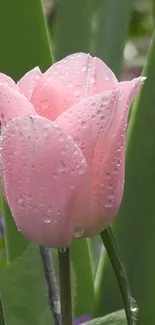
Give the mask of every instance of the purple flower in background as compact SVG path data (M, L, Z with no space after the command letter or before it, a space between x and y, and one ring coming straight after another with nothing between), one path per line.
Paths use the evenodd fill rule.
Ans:
M91 320L91 317L87 315L84 315L80 317L74 319L73 325L79 325L83 323L84 322Z

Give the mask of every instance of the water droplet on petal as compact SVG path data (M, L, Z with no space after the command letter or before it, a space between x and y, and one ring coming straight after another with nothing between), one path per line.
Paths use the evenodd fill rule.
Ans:
M52 177L55 178L59 177L58 176L57 173L53 173Z
M48 222L49 224L51 220L49 216L46 216L44 219L44 223L48 224Z
M63 142L65 140L65 136L62 134L60 134L59 139L60 142Z
M85 167L83 166L81 166L78 171L79 174L83 174L85 171Z
M60 160L60 162L59 171L62 172L66 170L66 166L63 160Z
M82 121L81 124L82 127L85 128L87 127L87 122L86 121Z
M87 69L86 65L85 64L82 68L82 70L84 73Z
M79 226L77 226L74 230L74 236L77 238L79 238L83 236L84 232L83 228Z

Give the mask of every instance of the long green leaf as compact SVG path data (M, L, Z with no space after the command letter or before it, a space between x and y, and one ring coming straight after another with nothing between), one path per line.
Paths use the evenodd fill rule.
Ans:
M52 325L53 323L52 314L48 305L48 299L46 293L46 287L43 270L43 265L42 267L39 251L39 247L31 244L23 254L21 257L19 257L8 266L0 273L0 289L4 311L5 321L8 325L43 325L41 324Z
M89 52L90 48L91 34L91 24L92 12L93 0L80 0L76 1L70 0L63 1L58 1L57 4L56 32L55 44L56 48L55 54L56 61L72 53L79 52Z
M128 130L127 143L126 176L126 180L124 196L119 214L114 225L115 235L118 241L121 252L128 272L132 293L138 305L139 309L138 325L150 325L155 324L155 310L154 306L155 296L155 227L155 34L154 34L145 68L142 74L147 76L144 86L136 100L133 107ZM101 314L101 312L107 313L120 308L121 304L117 285L112 273L112 270L107 258L106 258L103 270L103 276L100 285L100 301L97 314Z
M94 288L93 275L89 250L88 241L85 239L79 239L81 240L76 240L72 242L71 249L71 259L73 271L75 278L75 284L74 313L75 317L76 317L87 314L91 316L92 316L93 311L94 307Z
M8 263L12 262L15 258L19 256L24 252L27 247L29 243L29 242L18 230L15 224L9 208L6 202L4 200L4 206L5 226L5 237L6 251L7 263Z
M123 51L127 37L132 10L131 11L132 5L132 0L116 0L118 1L110 0L102 0L98 9L98 23L96 37L96 43L94 52L96 56L97 56L104 60L117 76L120 75L123 57Z
M94 319L83 324L84 325L127 325L126 318L124 311L125 310L122 310L118 311L114 313L109 314L103 317Z
M33 67L38 65L43 70L47 68L51 63L51 53L45 20L43 14L42 5L41 0L15 0L17 1L8 0L6 1L0 0L0 42L1 46L0 55L0 71L5 73L17 80L25 73Z
M44 71L52 62L51 52L47 30L43 13L41 0L18 0L14 1L10 0L4 1L0 0L0 42L1 46L0 55L0 71L9 75L15 80L18 80L25 73L33 67L38 65ZM13 259L22 254L29 242L18 232L14 223L9 209L5 202L4 204L5 223L7 254L8 262L12 261Z

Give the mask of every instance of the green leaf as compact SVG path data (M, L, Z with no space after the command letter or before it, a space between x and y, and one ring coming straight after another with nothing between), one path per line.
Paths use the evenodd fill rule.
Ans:
M132 293L139 307L139 315L137 325L150 325L155 324L155 310L154 306L155 296L155 260L154 256L155 246L155 35L154 33L149 53L143 73L147 78L142 89L133 106L128 130L127 139L126 179L124 195L120 211L114 224L114 230L129 277L130 285ZM102 312L107 313L122 307L116 282L113 276L111 267L106 256L104 267L102 271L103 276L100 285L100 294L98 314Z
M9 75L15 80L18 80L25 73L35 66L39 66L43 70L47 69L51 64L52 62L51 52L47 30L43 13L41 0L18 0L14 1L10 0L4 1L0 0L0 42L1 46L0 55L0 71ZM26 249L28 242L17 230L11 215L11 212L4 201L5 229L6 231L5 238L8 262L12 261L13 259L22 254L22 252Z
M72 53L81 52L89 52L90 48L91 34L91 22L92 14L93 0L80 0L76 1L70 0L63 1L58 1L57 4L56 30L56 34L55 43L56 49L55 53L56 61Z
M91 316L94 308L94 285L92 268L89 248L87 239L82 239L78 240L74 240L71 246L71 259L73 272L75 279L75 292L74 313L75 317L81 316L82 315L87 314Z
M103 317L94 319L94 320L89 321L83 324L84 325L127 325L125 313L123 310L119 310L121 311L118 311L114 313L109 314Z
M120 75L123 57L123 52L128 33L129 25L131 17L132 12L131 7L132 9L132 0L116 0L118 1L110 0L101 0L100 3L100 8L98 8L98 24L97 28L95 49L94 51L95 55L99 57L112 69L114 73L118 76Z
M53 324L52 315L49 309L48 304L48 300L46 293L46 289L43 270L39 253L39 247L31 244L23 254L22 256L17 258L12 264L5 268L5 270L0 272L0 289L4 311L5 320L8 325L43 325L41 324L51 325Z
M41 0L15 0L17 1L8 0L6 1L0 0L0 42L1 46L0 55L0 72L6 73L16 80L18 80L25 73L35 66L39 66L43 70L50 66L52 61L51 58L51 53L47 31L47 30L43 13Z
M4 200L3 207L4 214L5 220L5 239L6 251L7 263L9 263L13 261L16 257L20 256L24 252L27 247L29 243L29 242L18 230L13 219L11 212L6 202Z
M101 234L101 236L102 240L107 252L110 261L113 267L118 283L120 291L123 301L128 325L134 325L135 323L136 318L137 314L137 307L131 295L130 289L126 272L124 265L122 261L117 243L113 234L110 227L109 228L104 230ZM97 281L96 281L99 286L102 279L102 269L103 267L101 263L99 269L98 267ZM98 294L98 290L100 290L100 286L98 288L96 285L96 297L97 295L96 303L97 307L95 308L98 308L98 298L101 296Z

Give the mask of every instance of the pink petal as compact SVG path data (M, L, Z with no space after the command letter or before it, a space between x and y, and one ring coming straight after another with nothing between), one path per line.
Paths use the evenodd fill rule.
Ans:
M120 205L123 193L124 183L124 175L125 153L125 136L127 127L128 113L133 99L140 87L144 80L144 78L140 77L128 82L123 82L119 84L121 93L120 100L114 115L105 134L104 143L103 141L99 141L96 147L94 158L94 198L96 202L98 207L100 207L100 211L105 217L105 222L107 218L107 227L109 224L116 215Z
M0 119L3 126L4 126L11 120L16 117L31 114L35 114L35 112L34 108L30 102L20 93L14 89L4 84L0 84Z
M71 106L90 95L97 93L103 92L103 90L112 89L117 84L117 80L112 72L101 60L97 58L93 58L88 54L81 53L77 53L69 56L57 63L50 67L43 75L40 79L36 87L32 97L32 101L38 114L53 120L61 113L67 109Z
M71 107L66 111L61 114L56 120L56 123L66 132L73 138L76 143L81 149L83 153L87 160L88 165L92 167L92 162L97 141L100 136L104 137L104 133L107 126L109 122L113 117L115 107L117 104L119 93L116 89L112 91L105 91L104 93L91 96L75 105Z
M0 73L0 84L5 84L5 85L10 87L18 91L19 91L19 87L18 86L10 76L9 78L9 76L2 73Z
M88 170L84 180L79 189L77 195L78 196L77 200L80 204L74 213L74 218L80 229L83 229L83 236L95 235L102 231L102 230L107 224L105 216L100 213L101 207L98 206L98 201L94 197L96 189L94 184L97 180L93 178L96 177L94 170L93 171L94 157L98 142L102 143L103 148L106 140L107 133L107 129L109 129L109 125L114 116L116 110L119 103L120 90L114 90L112 91L107 91L103 93L88 97L87 99L73 106L63 113L56 119L56 123L66 132L71 135L71 136L83 153L87 160ZM97 192L97 196L101 194Z
M70 134L81 149L87 160L89 169L83 184L89 183L86 191L86 185L79 188L77 201L81 203L78 209L78 213L73 216L84 231L84 237L92 236L97 234L107 227L116 215L120 205L122 197L124 184L124 172L125 150L125 137L129 107L135 93L144 79L140 78L128 83L121 84L119 88L115 91L107 92L107 103L102 107L103 111L101 114L102 97L105 98L103 94L94 96L94 102L92 106L91 98L87 98L85 105L81 102L59 116L56 121L62 128ZM85 209L83 214L83 210L85 206L89 206L89 211ZM92 108L94 109L93 114L97 118L92 118ZM100 118L101 116L104 116L102 124ZM84 213L85 218L82 217ZM83 123L83 121L88 123Z
M31 101L31 98L34 90L39 80L42 75L42 73L39 68L40 67L35 67L35 68L31 70L27 73L20 79L18 83L20 90L24 95L27 99Z
M123 93L123 104L124 106L127 105L127 109L130 108L131 105L133 100L139 89L146 79L146 77L139 77L134 79L130 81L124 81L119 83L119 86Z
M2 160L4 184L8 202L17 225L23 234L38 244L55 247L63 247L69 245L74 235L74 227L75 229L73 210L74 201L76 201L76 193L77 187L82 180L86 169L86 161L80 150L69 136L65 133L54 123L40 116L30 116L18 119L14 119L3 131L2 136Z

